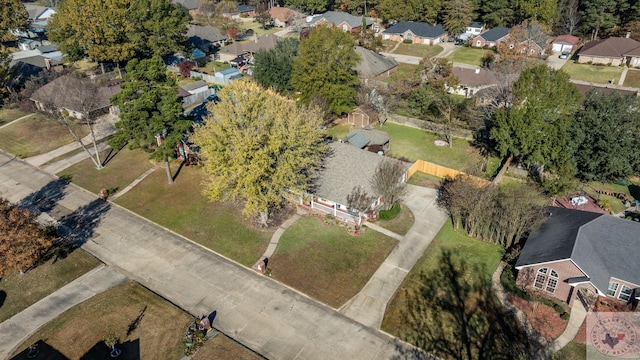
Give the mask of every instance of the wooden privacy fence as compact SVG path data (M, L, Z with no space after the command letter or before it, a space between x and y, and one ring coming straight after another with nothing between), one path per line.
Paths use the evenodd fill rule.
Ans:
M439 177L444 178L448 176L452 178L460 174L467 174L463 172L453 169L429 162L422 160L418 160L407 170L407 177L409 178L417 172L420 172ZM473 176L473 178L477 179L479 183L483 185L487 185L490 181Z

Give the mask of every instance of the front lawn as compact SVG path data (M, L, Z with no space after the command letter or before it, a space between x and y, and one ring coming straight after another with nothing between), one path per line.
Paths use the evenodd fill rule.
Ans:
M571 79L604 84L609 84L614 79L613 83L617 85L623 70L623 67L597 65L579 64L572 61L568 61L561 69L568 73Z
M74 139L66 127L55 120L40 113L38 113L33 116L0 129L0 148L10 153L19 157L24 158L48 152L68 144L72 143ZM72 129L82 138L90 132L87 125L82 126L72 123Z
M390 220L377 220L375 224L400 235L405 235L410 229L413 225L415 220L412 212L407 206L400 204L400 211L396 217Z
M416 72L418 65L409 64L405 63L398 63L397 71L387 78L382 81L390 83L397 81L402 81L400 80L415 78L416 76Z
M369 229L362 235L349 235L344 226L326 225L322 217L314 216L301 218L284 232L274 254L269 260L268 266L272 271L273 278L333 307L338 308L359 292L397 244L397 241L373 230Z
M482 66L482 59L487 52L494 52L491 50L481 49L468 47L464 46L460 46L460 47L448 56L448 59L454 63L461 63L476 66Z
M400 43L397 49L392 53L419 57L422 58L428 57L432 57L436 55L443 51L442 47L437 45L411 44Z
M27 115L27 113L15 108L3 108L1 109L0 110L0 126L4 125L14 120L22 117Z
M458 139L454 139L452 148L439 146L436 146L434 142L440 136L418 129L388 122L380 129L390 134L390 155L397 158L403 158L409 161L414 161L420 159L458 170L463 171L468 171L478 166L483 160L477 149L474 148L468 140Z
M65 257L50 260L23 274L14 272L0 279L0 323L23 310L99 265L100 262L80 249L76 249Z
M183 340L186 329L193 317L137 283L129 282L101 293L70 309L47 324L21 345L15 354L25 351L15 359L26 359L26 347L40 341L38 358L49 359L63 358L67 359L109 359L109 349L103 342L109 331L120 339L121 359L180 359L183 354Z
M114 150L108 150L101 152L101 159L105 165L102 169L98 170L95 166L91 159L86 159L81 162L70 167L57 174L59 176L68 179L77 185L86 189L95 194L96 194L103 188L108 189L111 194L123 189L146 171L156 166L149 161L149 154L139 150L130 150L126 147L118 152ZM155 171L165 170L163 168Z
M586 345L572 341L558 352L554 355L553 360L586 360Z
M640 89L640 70L635 70L630 68L627 72L624 82L624 86L636 88Z
M455 354L466 353L467 346L473 358L482 358L499 355L512 355L512 348L522 345L526 336L519 328L515 320L506 314L493 295L490 289L490 278L502 256L503 251L501 246L470 238L463 231L454 231L450 221L446 222L425 252L408 275L387 307L382 326L383 330L427 350L444 359L456 358ZM497 337L487 336L492 333L501 335Z
M250 225L250 219L241 213L241 206L230 203L211 202L202 195L202 182L205 177L199 168L183 166L174 184L168 185L166 171L162 168L153 172L130 191L114 201L146 218L170 229L212 250L230 258L246 266L252 266L264 252L272 235L272 231L260 231ZM172 174L177 172L177 164L172 164Z

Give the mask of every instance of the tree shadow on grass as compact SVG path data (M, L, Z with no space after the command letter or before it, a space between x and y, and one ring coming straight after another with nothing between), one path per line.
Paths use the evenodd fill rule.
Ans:
M38 340L35 344L35 349L30 353L29 347L15 356L10 359L12 360L42 359L53 360L67 360L69 359L59 351L42 340ZM35 352L38 354L34 356Z
M109 152L105 157L102 162L102 166L106 166L121 150L125 148L126 144L124 145L118 149L116 149L110 148Z
M479 269L471 266L448 251L443 251L438 261L438 268L430 273L420 275L419 284L417 288L407 290L407 307L402 316L406 327L402 338L418 347L443 359L527 359L541 350L543 346L530 339L520 327L514 316L503 308L491 291L490 281L476 275L484 273ZM395 359L404 359L415 358L416 351L397 345L398 354Z
M81 207L60 219L57 234L70 246L69 250L72 251L83 244L93 236L96 228L110 208L110 203L101 199L96 199L91 202Z
M120 360L140 360L140 339L133 339L116 345L117 349L121 350L121 354L116 358ZM80 360L110 359L110 349L103 341L99 341L80 358Z
M60 178L48 183L48 184L24 198L16 205L19 207L29 209L29 210L38 214L45 212L49 212L53 210L57 203L59 201L64 198L69 181L63 178Z
M0 290L0 308L2 307L6 299L6 292L2 290ZM1 282L1 277L0 280Z

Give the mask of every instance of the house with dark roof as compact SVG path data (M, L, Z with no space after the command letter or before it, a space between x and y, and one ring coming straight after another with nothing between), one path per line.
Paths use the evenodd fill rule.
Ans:
M376 79L381 80L386 78L397 71L398 64L394 58L385 56L365 48L357 46L354 49L360 57L361 61L355 68L358 75L361 79Z
M273 7L268 11L273 21L273 26L285 28L284 27L292 26L297 20L304 21L306 16L299 12L289 8L283 7Z
M192 16L197 14L199 13L199 9L202 3L202 0L172 0L171 2L176 5L178 5L185 8Z
M553 40L552 45L552 51L562 53L572 53L576 49L579 42L579 38L575 36L566 34L568 35L562 35L558 36Z
M312 16L307 18L307 21L310 27L314 27L320 24L325 24L340 28L341 28L346 32L360 32L362 27L362 16L356 16L343 12L329 11L325 13ZM371 26L374 22L373 20L367 18L365 23L367 28Z
M587 42L580 50L578 54L578 63L584 63L601 64L613 66L619 66L623 64L634 67L640 67L640 42L630 38L611 37L606 39Z
M388 40L400 42L406 40L410 40L415 44L419 44L434 45L439 43L445 41L448 36L447 32L442 25L439 24L434 26L430 24L422 22L404 21L396 24L386 29L382 32L384 40Z
M382 196L376 193L371 186L370 181L374 175L377 168L383 161L400 161L398 160L384 157L375 153L359 149L346 143L334 142L329 145L330 149L322 167L316 175L315 188L308 194L311 198L310 205L312 209L332 215L341 221L360 224L364 220L373 215L382 205L384 200ZM368 194L374 197L370 207L370 211L365 214L359 214L348 207L347 198L356 187L360 187ZM405 182L407 178L406 173L398 181Z
M549 207L546 221L528 237L515 266L518 271L517 283L530 290L537 291L565 302L572 304L576 297L584 298L586 294L603 296L627 302L640 297L640 262L636 256L640 243L640 223L609 215L564 208Z
M471 42L471 45L475 47L485 47L490 48L497 47L500 43L505 41L508 39L509 33L511 30L510 28L500 27L495 27L479 35L474 37Z
M452 69L453 75L457 77L460 81L456 87L449 87L447 92L454 94L461 95L470 98L480 91L497 85L497 79L494 72L483 68L472 69L454 66Z
M255 15L255 10L253 7L246 5L237 5L235 11L225 12L222 14L224 18L235 19L242 17L254 17Z
M239 57L245 57L249 60L258 50L272 50L281 39L280 37L274 34L264 34L266 35L256 36L249 40L240 42L237 41L220 49L216 55L218 56L220 61L227 62L235 61Z
M211 26L204 26L189 24L187 26L187 33L188 43L206 52L211 50L216 47L220 47L225 45L227 41L227 36L222 34L219 30Z
M80 119L88 117L94 118L102 114L108 113L117 114L118 112L117 108L111 106L110 98L121 91L120 84L123 80L114 80L98 87L95 98L88 109L81 95L74 96L76 88L71 75L65 75L56 79L36 90L32 95L30 100L34 101L36 108L42 111L49 111L51 106L61 110L66 110L70 116ZM91 82L89 78L85 78L81 81Z

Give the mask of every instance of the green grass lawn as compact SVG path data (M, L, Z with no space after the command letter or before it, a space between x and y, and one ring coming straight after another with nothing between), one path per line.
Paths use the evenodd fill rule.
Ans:
M442 52L443 48L437 45L413 44L400 43L398 47L393 53L414 56L422 58L427 57L432 57Z
M416 77L416 71L419 65L415 65L403 63L398 63L397 71L387 78L382 81L389 83L396 81L399 81L405 79Z
M404 235L408 232L413 225L415 220L412 211L407 207L401 204L401 209L398 215L394 219L388 220L377 220L375 223L380 226L397 234Z
M62 146L73 142L74 139L66 127L53 119L49 118L39 113L31 117L5 127L0 130L0 147L4 150L19 157L24 158L48 152ZM72 127L81 138L87 135L89 131L88 126L81 126L74 123Z
M204 176L200 169L193 167L183 167L178 175L174 184L169 185L164 168L156 170L130 191L119 198L115 202L198 243L238 262L246 266L252 266L264 252L272 235L272 231L261 231L254 228L250 225L250 220L241 213L241 207L230 203L211 202L202 195L202 183ZM173 164L172 173L177 172L176 164Z
M571 342L554 355L553 360L586 360L586 345L574 342Z
M12 108L3 108L1 109L0 110L0 126L4 125L14 120L27 115L28 114L18 109Z
M148 160L149 154L139 150L130 150L126 147L118 152L110 150L101 152L101 159L105 165L102 169L97 170L91 159L87 159L64 170L56 175L69 179L77 185L82 187L93 193L98 193L100 189L105 188L109 190L111 194L123 189L146 171L156 166ZM156 170L163 172L164 168Z
M616 214L625 210L626 208L623 202L616 197L603 194L598 194L597 190L613 193L620 193L625 194L627 198L640 199L640 184L632 182L628 185L624 185L612 183L603 183L593 181L580 188L596 199L608 200L612 208L612 213Z
M435 188L439 187L443 179L439 177L432 175L420 172L415 172L409 179L407 182L408 184L426 187Z
M118 348L122 350L122 359L180 359L184 353L183 342L185 332L193 317L159 296L134 282L129 282L101 293L70 309L40 329L19 347L16 353L22 352L29 345L40 341L38 358L49 359L58 359L62 356L66 359L109 359L109 349L103 342L109 330L121 340ZM24 353L16 359L27 359Z
M231 65L230 64L217 61L211 61L206 63L206 64L203 68L193 69L196 71L203 71L212 75L216 73L215 72L227 69L231 67Z
M254 31L254 33L260 36L261 35L268 34L272 34L281 30L283 29L276 27L272 27L266 30L262 28L262 25L254 21L241 21L239 24L239 29L245 31L250 29Z
M460 63L478 66L482 66L482 59L487 52L493 52L492 50L488 50L461 46L447 57L449 60L455 63Z
M469 141L460 139L454 139L453 148L445 147L439 147L434 144L434 140L438 139L438 135L418 129L388 122L380 129L387 132L391 138L390 145L390 150L391 156L399 158L405 158L410 161L414 161L420 159L462 171L468 171L478 165L482 160L482 158L476 149L472 147Z
M619 80L624 68L613 66L601 66L585 64L579 64L572 61L567 61L565 65L561 68L574 80L578 80L596 83L607 84L613 79L616 85Z
M462 231L454 231L448 220L410 272L387 307L382 326L383 330L433 352L443 358L451 358L446 351L438 350L438 345L443 346L441 336L455 338L455 332L461 329L455 325L460 318L456 318L457 311L472 312L483 318L490 319L495 316L490 305L481 309L475 308L473 304L492 296L489 285L490 278L501 258L503 251L501 246L470 238ZM436 337L416 335L428 333ZM446 259L452 259L451 264ZM510 346L502 343L501 346Z
M0 303L0 323L25 309L85 273L99 265L100 262L82 250L77 249L64 258L50 260L23 274L18 272L14 272L0 279L0 296L7 296Z
M273 278L301 291L333 307L337 308L359 292L380 265L397 244L397 241L373 230L369 229L363 234L357 236L348 234L344 226L326 225L321 217L302 217L284 232L274 254L267 265L272 271Z
M624 82L624 86L638 88L640 89L640 70L629 69L626 75Z
M331 137L332 139L337 140L344 139L351 129L351 125L347 124L341 124L339 125L334 125L328 128L327 128L326 132L327 136Z

